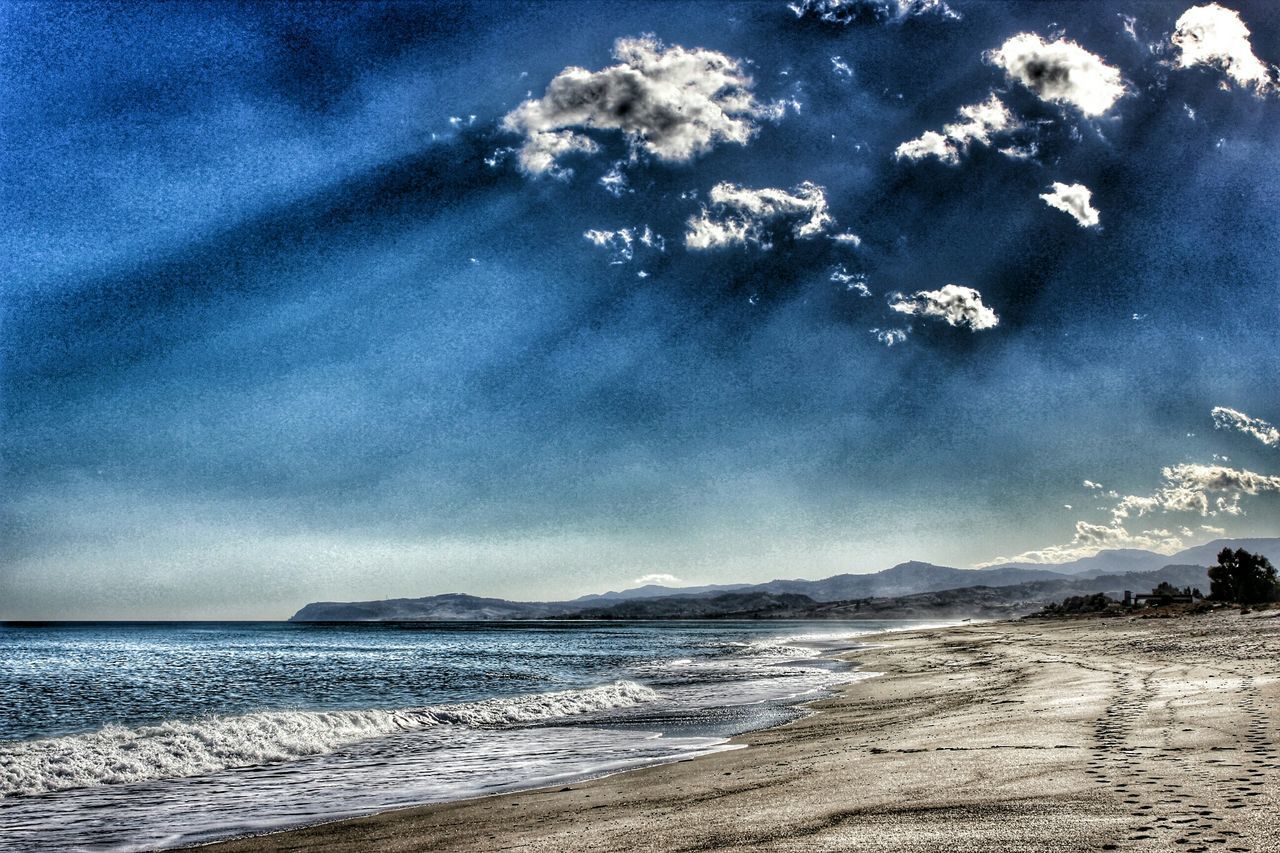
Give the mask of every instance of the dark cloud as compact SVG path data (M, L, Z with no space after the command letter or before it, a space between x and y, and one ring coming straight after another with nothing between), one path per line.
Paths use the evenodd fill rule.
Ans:
M917 292L910 296L900 296L891 302L892 310L905 314L943 321L952 326L968 327L972 331L994 328L999 325L999 319L994 310L984 304L980 293L972 288L954 284L947 284L937 290Z
M634 158L643 154L670 163L685 163L725 142L744 145L757 133L759 119L779 119L786 113L783 104L765 104L755 97L752 80L740 60L712 50L665 45L653 36L618 39L613 52L618 64L594 72L578 67L566 68L550 82L543 97L526 100L504 117L503 128L525 137L517 152L520 168L533 175L560 172L558 160L572 153L595 153L599 146L580 131L589 129L621 131Z
M1022 84L1044 100L1071 105L1087 117L1105 114L1126 91L1119 70L1073 41L1066 39L1047 40L1035 33L1021 33L1008 39L998 48L988 53L988 60L1003 69L1012 81Z

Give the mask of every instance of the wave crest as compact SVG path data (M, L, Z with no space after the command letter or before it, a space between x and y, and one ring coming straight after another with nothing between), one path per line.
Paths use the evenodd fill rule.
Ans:
M730 641L706 643L704 647L718 649L717 656L746 657L780 657L789 658L814 656L815 650L791 644L791 638L776 638L778 639L761 640L746 642Z
M213 716L191 721L167 721L156 725L131 728L112 724L94 732L47 739L0 744L0 798L88 787L199 775L238 767L274 763L328 753L354 742L395 733L449 724L477 728L511 726L641 704L658 698L654 690L634 682L622 681L597 687L431 707L385 710L333 711L272 711L225 717Z

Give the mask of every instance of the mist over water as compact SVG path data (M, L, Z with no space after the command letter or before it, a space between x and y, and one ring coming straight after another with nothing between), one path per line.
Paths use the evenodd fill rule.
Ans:
M116 850L152 849L378 811L393 807L473 796L584 777L721 749L729 736L794 717L797 703L861 676L832 654L853 647L859 634L913 622L805 623L688 622L684 623L466 623L333 625L180 623L94 624L0 627L0 848L8 850L71 849Z

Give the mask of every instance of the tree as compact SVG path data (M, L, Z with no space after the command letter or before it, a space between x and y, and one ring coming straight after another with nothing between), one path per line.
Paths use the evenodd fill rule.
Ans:
M1280 581L1277 577L1277 572L1266 556L1253 554L1242 549L1225 548L1218 554L1218 564L1208 569L1210 584L1210 598L1221 601L1233 601L1243 604L1253 604L1280 599Z

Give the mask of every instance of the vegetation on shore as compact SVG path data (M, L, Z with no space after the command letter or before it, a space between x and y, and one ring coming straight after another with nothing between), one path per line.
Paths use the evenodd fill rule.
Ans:
M1243 605L1261 604L1280 600L1280 581L1277 577L1277 571L1265 555L1251 553L1243 549L1224 548L1219 554L1217 564L1209 568L1210 596L1213 600L1234 602Z
M1033 617L1120 616L1135 612L1163 616L1204 613L1219 607L1239 607L1243 610L1280 601L1280 578L1267 556L1251 553L1241 548L1236 549L1224 548L1218 555L1217 563L1209 568L1210 596L1203 600L1197 589L1189 600L1176 601L1179 590L1164 582L1153 589L1151 596L1143 596L1144 601L1132 600L1118 601L1103 593L1067 597L1062 602L1048 604Z

